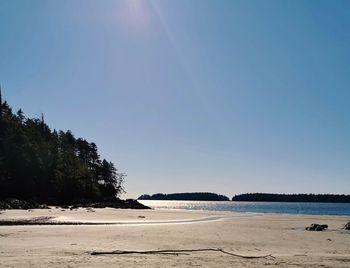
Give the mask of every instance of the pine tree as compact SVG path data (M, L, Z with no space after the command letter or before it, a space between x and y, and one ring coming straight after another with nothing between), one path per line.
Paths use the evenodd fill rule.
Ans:
M2 118L2 95L1 84L0 87L0 121Z
M41 112L41 130L43 137L45 133L44 134L45 129L44 116L43 112L42 114Z

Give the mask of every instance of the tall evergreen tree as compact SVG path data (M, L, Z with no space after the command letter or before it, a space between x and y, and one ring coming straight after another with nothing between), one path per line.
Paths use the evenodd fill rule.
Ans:
M2 111L2 97L1 84L0 86L0 117L1 119Z
M2 116L2 95L1 84L0 86L0 120Z

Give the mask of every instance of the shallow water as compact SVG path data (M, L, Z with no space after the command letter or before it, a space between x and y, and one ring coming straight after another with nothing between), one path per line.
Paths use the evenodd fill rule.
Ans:
M310 203L270 202L251 202L215 201L177 201L139 200L139 202L156 209L174 209L197 210L217 211L238 212L268 213L302 214L307 215L339 215L350 216L350 203Z

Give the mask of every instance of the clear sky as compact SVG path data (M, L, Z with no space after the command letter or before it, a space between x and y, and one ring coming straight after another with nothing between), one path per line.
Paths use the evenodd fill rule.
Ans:
M142 0L96 1L82 0L30 1L0 0L0 80L4 96L15 109L22 108L28 116L37 116L44 111L48 124L53 128L67 130L96 143L102 156L114 162L120 170L128 174L125 197L136 197L142 193L200 191L209 191L230 195L243 192L316 193L350 193L350 1L270 1Z

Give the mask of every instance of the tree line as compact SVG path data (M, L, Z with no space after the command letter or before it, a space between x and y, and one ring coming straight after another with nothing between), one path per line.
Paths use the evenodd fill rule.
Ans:
M312 202L335 203L350 203L350 195L323 194L282 194L260 193L249 193L237 195L232 198L232 201L240 201L271 202Z
M88 141L83 138L76 138L71 131L61 131L51 130L44 121L44 117L40 118L27 118L21 109L14 113L7 102L3 102L0 89L0 201L9 198L16 198L26 200L34 200L41 203L58 204L110 201L115 199L124 191L123 186L125 175L118 172L113 163L105 159L101 160L96 144Z
M245 194L240 194L233 197L231 201L242 201L265 202L312 202L335 203L350 203L350 195L324 194L282 194L260 193L247 193ZM206 192L196 192L192 193L181 193L167 194L159 193L151 195L145 194L140 196L137 200L172 200L195 201L229 201L228 197L219 194Z
M143 195L138 198L140 200L174 200L195 201L229 201L229 198L223 195L215 194L216 193L202 192L196 192L192 193L180 193L166 194L160 193L151 195L147 195L147 194Z

